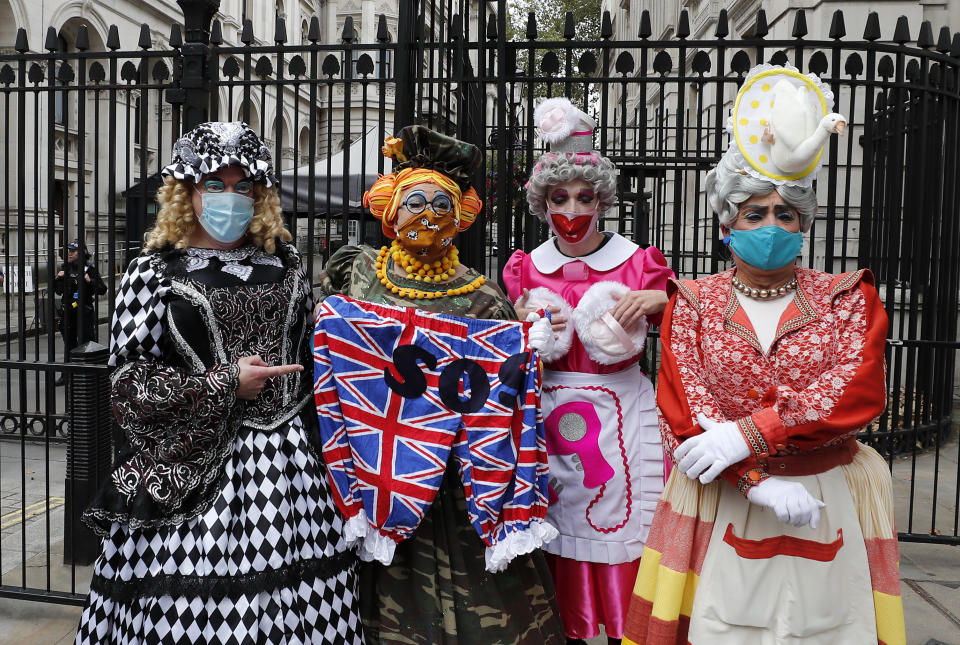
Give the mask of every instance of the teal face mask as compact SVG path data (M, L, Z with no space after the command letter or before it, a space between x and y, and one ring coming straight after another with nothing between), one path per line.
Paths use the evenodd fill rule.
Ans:
M254 199L235 193L203 193L202 198L202 212L199 219L200 223L210 236L222 243L233 243L243 237L249 226L254 214Z
M792 233L776 225L771 225L749 230L730 230L730 246L739 258L754 267L763 270L775 270L791 264L799 254L802 247L803 239L802 232Z

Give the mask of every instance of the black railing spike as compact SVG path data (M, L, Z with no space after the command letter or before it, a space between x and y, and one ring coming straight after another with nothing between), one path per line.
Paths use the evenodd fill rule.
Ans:
M19 53L26 53L29 49L27 36L26 29L21 27L22 28L18 28L17 33L14 49Z
M681 11L677 28L676 35L679 39L686 39L691 33L689 22L688 11L685 9Z
M376 38L378 42L385 43L391 41L391 36L388 27L387 19L385 14L380 14L378 21L378 25ZM318 34L319 32L319 26L318 28Z
M613 35L612 23L609 11L605 10L602 15L600 38L605 40L610 39Z
M808 32L805 14L805 10L801 9L798 9L795 16L795 20L791 36L797 38L804 38L808 33Z
M951 57L960 59L960 33L955 33L953 37L950 52Z
M638 37L642 39L649 39L652 35L652 31L651 20L649 10L644 9L641 14L640 24L638 33Z
M497 17L495 14L491 13L488 18L488 22L486 28L486 38L491 41L496 41L498 34L497 21Z
M254 41L254 35L252 22L248 17L244 22L241 34L241 42L247 45L251 45Z
M169 44L171 48L180 49L183 44L182 32L179 23L173 22L169 39Z
M931 22L925 19L921 24L920 32L918 38L917 44L919 48L926 49L930 48L934 45Z
M868 15L866 24L863 36L864 40L872 42L881 38L881 30L878 12L870 12Z
M150 29L149 25L146 23L142 23L140 30L140 35L138 41L138 46L142 49L147 50L152 47L152 43Z
M320 24L318 16L313 16L310 20L308 29L307 40L312 43L316 44L320 39ZM385 17L380 15L381 20ZM378 34L378 40L379 38L379 32Z
M285 19L279 16L277 16L275 20L275 27L274 42L277 44L283 44L287 42L287 36L285 23Z
M833 14L829 34L829 38L838 40L842 38L846 35L844 16L842 10L837 9Z
M215 19L212 24L211 29L210 44L215 46L219 46L223 43L222 26L220 20Z
M44 48L50 51L57 51L59 48L59 41L57 32L55 28L51 26L52 27L48 27Z
M717 24L714 34L715 38L721 39L725 38L729 35L728 14L726 9L721 9L718 15Z
M354 38L354 33L353 20L352 16L347 16L344 21L343 28L341 35L342 42L347 43L351 43Z
M119 31L117 26L114 24L109 26L107 42L106 44L107 48L114 51L120 49L121 45L119 37Z
M85 51L90 48L88 30L87 25L81 25L79 28L76 41L76 49L79 51Z
M454 14L450 22L449 37L450 41L457 41L463 38L463 22L460 14Z
M535 14L533 11L528 12L525 34L526 40L535 40L538 36L538 29Z
M950 50L951 35L948 26L943 26L940 31L937 46L937 52L947 54Z
M911 40L909 29L908 17L901 15L898 19L894 34L893 41L900 45L903 45L907 43Z
M565 17L563 35L564 39L568 40L572 40L576 37L574 16L572 11L566 11Z
M765 10L761 8L757 13L755 29L755 36L762 39L768 35L769 31Z

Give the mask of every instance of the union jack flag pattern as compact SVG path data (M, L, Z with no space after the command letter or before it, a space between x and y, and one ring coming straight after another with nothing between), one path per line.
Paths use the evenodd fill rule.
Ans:
M360 540L359 557L389 564L396 544L412 535L435 498L452 450L465 491L470 521L486 545L487 570L500 571L516 555L537 548L557 534L544 520L547 506L547 458L540 406L540 364L536 354L527 347L527 323L463 318L333 296L320 304L314 336L314 390L325 459L335 500L346 521L347 540Z

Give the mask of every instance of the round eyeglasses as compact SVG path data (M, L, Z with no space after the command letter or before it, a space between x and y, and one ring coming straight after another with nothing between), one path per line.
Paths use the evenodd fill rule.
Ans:
M442 192L438 192L434 195L432 200L427 200L426 194L419 191L415 191L407 196L405 200L401 205L414 215L422 213L429 206L432 211L438 215L443 216L453 213L454 209L453 202L450 196Z

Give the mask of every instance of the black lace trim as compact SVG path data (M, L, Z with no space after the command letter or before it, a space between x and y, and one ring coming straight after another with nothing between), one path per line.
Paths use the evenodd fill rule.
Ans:
M209 598L218 601L227 598L234 599L276 589L297 587L302 582L312 583L316 579L330 579L356 566L356 555L353 550L338 552L333 556L300 561L280 568L233 576L194 576L175 574L163 574L126 581L108 579L96 573L93 577L89 588L100 595L118 602L130 602L141 598L165 596L194 598L198 597Z

